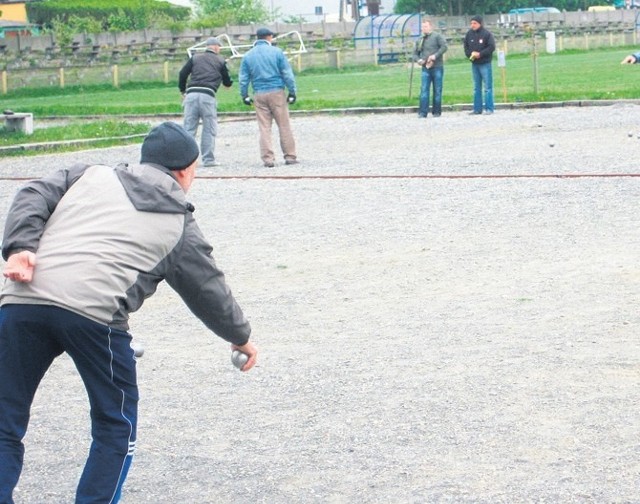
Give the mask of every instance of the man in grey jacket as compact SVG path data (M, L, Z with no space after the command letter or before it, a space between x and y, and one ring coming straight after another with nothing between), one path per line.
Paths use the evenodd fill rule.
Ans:
M179 294L194 314L213 332L250 357L241 370L248 371L256 363L257 349L249 340L251 328L226 283L211 254L212 249L203 236L193 217L194 208L184 197L194 178L199 151L195 140L178 124L167 122L152 129L142 144L140 165L76 165L29 183L17 193L7 217L2 244L5 282L0 297L0 503L13 503L12 494L22 470L24 451L22 440L26 432L32 402L41 379L56 357L65 352L72 358L88 393L91 406L92 444L77 490L76 503L117 503L135 450L138 395L135 358L128 329L129 313L136 311L164 279Z
M426 118L429 110L430 94L430 88L433 87L433 102L431 110L433 117L438 117L441 115L444 68L443 56L448 48L446 41L442 35L434 32L431 20L425 19L422 23L422 37L416 41L413 58L422 68L421 90L420 95L418 116L422 118Z

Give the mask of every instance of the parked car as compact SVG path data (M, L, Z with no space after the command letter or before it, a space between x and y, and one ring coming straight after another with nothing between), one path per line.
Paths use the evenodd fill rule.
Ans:
M614 5L616 9L633 9L640 8L640 0L614 0Z
M507 14L516 14L537 13L560 13L559 9L552 7L531 7L529 8L518 8L509 10Z

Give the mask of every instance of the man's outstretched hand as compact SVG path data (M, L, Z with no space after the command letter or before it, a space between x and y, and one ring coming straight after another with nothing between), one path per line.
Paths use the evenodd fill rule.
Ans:
M27 251L22 251L13 254L9 257L3 271L3 276L13 281L26 283L32 281L34 269L36 262L36 256L33 252Z

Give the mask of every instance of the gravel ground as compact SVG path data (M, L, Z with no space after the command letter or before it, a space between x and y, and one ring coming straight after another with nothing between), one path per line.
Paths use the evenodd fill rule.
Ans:
M258 157L257 126L254 121L221 123L218 153L222 168L202 169L191 194L200 224L254 328L254 339L261 350L260 365L247 374L238 373L230 364L228 345L212 335L186 311L177 296L164 286L132 319L132 333L147 349L138 365L141 394L138 451L123 496L124 503L512 503L517 502L640 503L640 400L640 350L637 343L640 178L637 163L640 128L637 104L502 111L488 117L455 112L421 121L413 114L296 117L293 122L302 164L264 169ZM23 475L15 494L17 503L71 503L90 439L86 395L70 361L61 356L46 376L34 404ZM0 176L37 177L76 161L113 163L138 158L139 146L28 158L0 159ZM6 208L20 181L2 180L0 202Z

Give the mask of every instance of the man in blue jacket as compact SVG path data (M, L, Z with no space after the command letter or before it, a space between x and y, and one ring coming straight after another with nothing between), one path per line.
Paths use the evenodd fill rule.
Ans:
M272 45L274 33L266 28L259 28L256 33L257 39L252 49L245 54L241 64L239 77L241 97L244 103L249 106L254 105L258 122L260 135L260 155L265 167L275 167L275 155L272 143L272 124L274 119L278 127L281 147L287 165L298 164L295 142L291 129L288 105L295 103L296 99L296 85L293 72L287 59L282 51ZM249 87L250 83L254 92L253 100L249 95ZM289 92L285 96L285 87Z
M635 64L640 62L640 52L639 52L628 55L621 62L621 64Z
M28 426L31 405L40 381L56 357L65 352L71 357L85 386L91 406L92 444L76 493L76 504L117 503L135 451L138 402L136 363L128 327L129 313L136 311L164 279L179 294L194 314L213 332L250 357L242 370L247 371L256 363L257 349L249 340L251 328L226 283L211 254L212 249L203 236L193 216L194 207L185 198L194 178L199 152L196 142L181 126L167 121L152 130L142 144L140 164L111 166L99 165L76 165L30 183L18 192L8 212L2 243L5 283L0 293L0 503L9 504L23 467L24 447L22 441Z
M464 41L464 49L466 57L471 61L474 86L473 105L473 110L472 114L483 114L483 84L484 86L484 112L491 115L494 111L493 79L492 74L492 56L496 48L494 36L483 25L483 17L476 15L471 18L470 25L470 29L465 36Z

